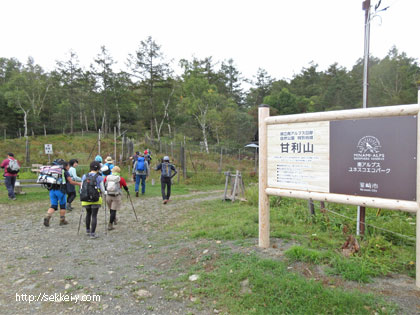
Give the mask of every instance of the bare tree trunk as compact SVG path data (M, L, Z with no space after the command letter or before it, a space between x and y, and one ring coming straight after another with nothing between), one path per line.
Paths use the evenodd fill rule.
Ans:
M167 123L168 129L169 137L172 138L172 132L170 123L169 122Z
M151 120L150 123L150 135L151 139L154 139L153 132L153 120Z
M121 117L119 109L117 111L118 119L117 123L118 133L119 137L121 134Z
M106 114L105 110L104 109L103 114L101 128L101 129L103 132L104 136L106 135L106 131L105 127L106 121L105 122Z
M44 125L44 134L45 138L47 135L45 123Z
M80 127L83 134L83 116L82 107L81 104L79 108L80 108L79 116L80 122Z
M74 123L73 112L71 112L70 115L70 134L74 135L73 134L73 130L74 132L73 126L74 128Z
M200 126L202 127L203 139L205 147L206 153L209 154L208 142L207 139L206 126L207 125L203 124Z
M92 109L94 121L95 130L97 131L98 130L97 125L96 116L95 111L96 110Z
M85 113L85 124L86 130L88 133L89 130L87 116Z

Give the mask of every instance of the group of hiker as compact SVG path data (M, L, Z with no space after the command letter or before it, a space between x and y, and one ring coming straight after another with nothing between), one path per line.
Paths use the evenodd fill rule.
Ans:
M77 175L76 169L79 163L77 159L72 159L68 162L61 159L56 159L51 166L42 166L37 182L43 184L49 191L50 204L43 222L44 226L49 227L52 215L59 210L60 218L59 225L67 225L66 212L73 210L72 203L76 197L76 186L79 186L81 205L86 211L86 234L92 238L97 238L96 228L98 212L105 198L105 204L109 209L109 221L107 229L112 231L117 223L117 212L122 208L122 188L130 198L127 182L121 175L121 168L115 165L111 155L104 160L98 154L89 166L89 172L81 177ZM151 155L149 150L145 150L144 153L136 152L135 156L129 157L132 161L132 172L136 197L139 197L139 187L141 182L141 194L145 195L146 180L150 173ZM170 163L169 157L165 156L154 170L161 172L161 189L163 204L168 204L171 193L171 180L177 173L175 166ZM13 153L8 153L7 157L0 166L5 169L4 174L9 199L16 200L14 189L15 182L20 166Z

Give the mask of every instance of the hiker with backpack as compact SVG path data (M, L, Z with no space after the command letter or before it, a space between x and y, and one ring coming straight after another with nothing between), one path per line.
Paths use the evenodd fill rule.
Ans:
M82 203L82 207L86 208L86 234L92 238L97 238L97 234L95 233L97 224L97 216L100 208L102 204L102 199L101 194L106 196L106 193L103 182L103 177L99 173L101 165L98 161L93 161L90 165L90 173L82 175L82 181L80 193L80 199Z
M140 196L139 195L139 186L141 180L142 195L146 194L145 193L146 179L148 175L149 177L149 165L142 153L138 158L134 165L133 170L133 174L135 174L136 178L135 187L136 197Z
M137 160L140 155L140 152L138 151L136 151L135 155L129 157L131 158L128 159L132 160L133 174L132 173L133 177L132 175L133 179L133 182L135 182L136 176L134 172L134 164L135 164Z
M116 224L116 215L117 211L121 209L122 199L122 187L126 192L128 196L129 190L126 181L120 174L121 170L118 166L114 166L112 170L112 174L107 176L104 180L104 184L107 195L106 201L108 206L110 210L110 220L108 226L108 230L114 230L114 224Z
M60 206L60 221L59 226L66 225L69 223L65 220L66 208L66 203L67 183L72 185L76 185L81 186L81 183L73 181L69 171L70 166L69 163L62 160L55 162L56 166L60 166L59 171L55 177L55 183L45 184L49 191L49 195L51 204L44 219L44 226L49 227L50 220L54 212L58 210L58 206ZM61 172L61 174L58 173Z
M114 161L113 161L111 156L108 156L105 160L106 163L101 167L101 171L102 175L106 176L110 175L114 166Z
M172 179L177 173L176 169L174 165L170 163L170 160L168 156L164 156L162 163L161 163L157 166L155 170L161 170L161 191L163 200L163 204L168 204L171 193L171 186L172 182L171 181Z
M72 206L71 205L74 200L76 196L76 190L74 185L70 184L70 182L67 182L67 205L66 209L69 211L73 210ZM77 176L76 168L78 165L78 160L76 159L71 159L69 162L70 166L69 171L71 177L73 181L81 182L82 180L81 178Z
M151 159L152 161L151 152L149 149L146 149L144 152L144 156L146 161L147 161L150 166L151 164Z
M17 175L20 169L20 165L18 161L14 158L14 154L12 153L8 153L6 159L2 162L0 167L4 169L5 185L7 189L8 193L8 196L10 200L16 200L15 192L14 191Z

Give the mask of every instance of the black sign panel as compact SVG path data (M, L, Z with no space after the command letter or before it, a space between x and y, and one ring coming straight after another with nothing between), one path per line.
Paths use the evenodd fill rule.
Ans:
M330 121L330 193L376 197L400 200L416 200L417 116L397 116L392 117L337 121Z

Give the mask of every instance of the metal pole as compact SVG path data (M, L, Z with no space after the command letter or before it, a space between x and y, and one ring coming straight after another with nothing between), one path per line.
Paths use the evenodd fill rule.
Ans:
M365 0L362 5L362 7L365 12L365 25L364 48L364 61L363 82L363 108L367 108L368 100L368 77L369 57L370 35L370 0ZM365 207L358 206L357 215L357 235L364 235L365 229Z

